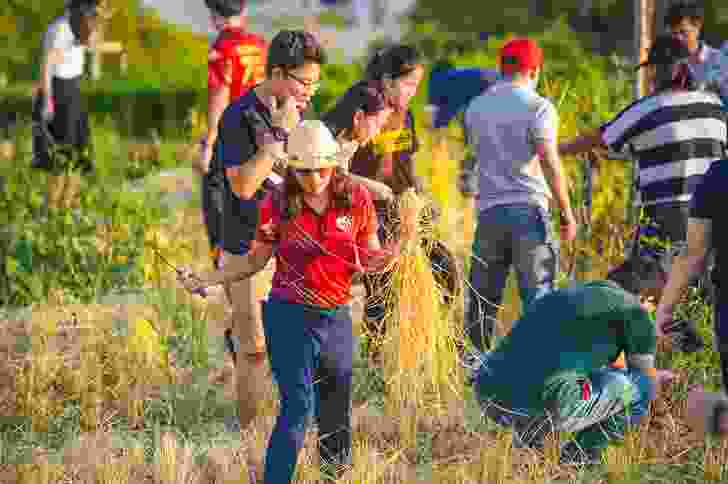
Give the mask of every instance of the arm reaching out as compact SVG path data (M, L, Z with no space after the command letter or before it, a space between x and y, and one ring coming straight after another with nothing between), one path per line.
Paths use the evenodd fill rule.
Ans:
M675 261L666 286L663 291L656 313L656 331L661 335L663 326L671 321L674 308L689 285L690 280L705 269L707 255L710 249L711 221L707 219L699 219L689 218L688 223L688 237L687 247L678 256Z
M571 141L562 143L558 145L558 154L561 156L570 156L590 151L596 148L606 148L602 140L601 129L597 129L577 137Z
M230 262L224 264L222 269L218 270L205 272L200 274L193 274L190 270L185 270L180 278L180 282L184 285L187 290L193 293L201 289L217 285L230 283L245 279L250 277L264 269L273 254L274 249L272 244L266 243L259 243L243 257L235 258Z

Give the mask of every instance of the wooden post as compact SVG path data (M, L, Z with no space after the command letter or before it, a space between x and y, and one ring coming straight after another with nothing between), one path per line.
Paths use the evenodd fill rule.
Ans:
M638 63L645 61L648 55L649 49L655 37L656 31L656 15L655 0L635 0L635 43L636 59ZM638 74L635 86L635 99L647 95L649 82L646 70L641 69Z
M635 0L635 57L638 64L647 59L648 53L655 36L657 23L656 18L655 0ZM632 168L632 184L630 198L627 203L627 224L635 224L639 222L639 213L640 199L636 184L639 169L637 164L633 159ZM634 92L634 98L638 99L648 94L648 88L650 81L645 68L639 70L635 79Z

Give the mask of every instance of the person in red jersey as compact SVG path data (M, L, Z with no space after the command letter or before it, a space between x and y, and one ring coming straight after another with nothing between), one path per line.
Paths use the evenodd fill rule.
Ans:
M207 229L214 265L218 264L221 252L220 245L222 211L215 188L219 185L210 172L210 164L217 135L219 121L225 108L233 101L239 98L264 79L267 47L266 39L257 34L248 32L245 27L245 0L205 0L210 13L211 24L220 33L208 52L208 131L201 141L200 156L194 167L202 177L202 189L203 217Z

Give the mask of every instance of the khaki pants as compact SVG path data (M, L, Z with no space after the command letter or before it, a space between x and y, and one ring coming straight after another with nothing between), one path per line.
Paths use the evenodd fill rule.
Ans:
M238 395L240 426L241 430L245 429L258 414L266 392L268 377L265 362L265 339L261 316L261 293L265 283L264 278L267 272L263 271L250 278L226 285L226 294L232 308L231 327L239 342L240 348L236 363L236 386ZM243 256L235 255L225 252L223 258L223 264L232 259Z

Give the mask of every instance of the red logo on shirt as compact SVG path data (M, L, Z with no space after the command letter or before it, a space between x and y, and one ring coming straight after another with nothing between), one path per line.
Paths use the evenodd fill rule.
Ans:
M338 229L347 232L351 232L353 227L353 218L349 215L343 215L336 218L336 225Z

